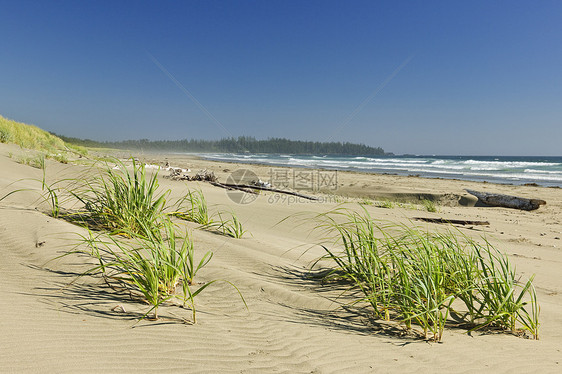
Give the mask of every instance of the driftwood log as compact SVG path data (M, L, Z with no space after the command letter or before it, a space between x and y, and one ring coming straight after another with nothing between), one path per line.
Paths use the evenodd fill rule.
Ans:
M466 189L467 192L477 197L479 201L487 205L501 207L525 210L529 211L538 209L541 205L545 205L546 201L539 199L530 199L507 195L501 194L494 194L490 193L482 192Z
M215 182L213 185L224 188L228 188L237 189L246 192L250 189L260 190L285 194L299 197L310 200L318 200L318 197L309 196L290 191L281 190L277 189L259 186L253 185L240 184L220 183Z
M432 223L454 224L461 225L489 225L491 224L487 221L483 221L465 220L447 219L439 218L434 218L416 217L414 219Z
M209 182L211 185L219 187L224 188L228 190L238 190L247 193L254 194L258 194L255 191L250 189L232 185L226 185L222 183L218 182Z

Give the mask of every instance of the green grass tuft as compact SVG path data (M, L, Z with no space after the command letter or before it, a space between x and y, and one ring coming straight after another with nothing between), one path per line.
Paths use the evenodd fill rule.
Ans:
M216 231L226 236L239 239L243 237L243 236L247 231L243 229L243 225L238 218L234 213L229 213L231 218L226 218L223 216L227 215L223 212L218 212L218 221L213 221L202 228L206 229Z
M37 155L20 155L18 156L12 155L16 162L21 164L30 166L35 168L42 169L45 167L45 156L44 154L41 154Z
M143 164L139 165L132 158L132 170L128 169L122 162L115 160L117 167L113 168L107 165L102 169L99 175L90 180L85 180L83 186L70 191L72 195L84 204L85 213L76 216L85 224L91 227L108 230L115 234L123 234L129 236L143 236L148 237L158 235L162 225L167 196L170 191L158 192L159 185L156 173L148 177Z
M208 225L212 224L212 220L210 216L206 200L201 190L196 190L194 191L188 190L187 194L175 204L175 211L171 214L179 218L200 224L201 225Z
M429 212L438 212L438 208L437 204L433 201L432 200L424 199L423 201L422 199L422 204L425 210Z
M216 216L210 215L206 200L201 190L192 191L188 190L187 194L175 204L174 211L168 214L178 218L200 224L202 229L218 232L220 234L234 238L241 238L247 231L243 229L243 225L234 213L217 212ZM231 218L224 218L229 214Z
M171 221L163 220L164 235L153 235L149 234L143 238L136 238L132 241L126 241L118 237L105 234L95 236L90 230L88 237L83 237L83 241L88 247L86 253L97 260L97 265L89 270L88 274L100 273L111 287L127 291L133 299L145 300L152 306L143 318L154 310L154 319L158 318L157 309L164 303L174 298L179 298L184 304L188 303L192 311L193 322L196 323L196 310L194 298L215 281L211 281L196 287L194 280L197 273L208 264L213 255L211 251L206 252L198 262L195 259L195 253L192 240L186 233L183 238L177 237L176 231ZM146 227L145 232L151 231ZM181 293L177 294L179 288Z
M383 208L392 209L394 209L396 205L397 204L388 199L384 199L380 201L377 201L376 206Z
M362 300L369 303L376 317L386 320L396 320L401 322L409 329L415 324L421 327L427 340L441 341L444 329L451 314L471 327L470 331L491 327L515 332L527 329L536 340L539 332L539 309L531 279L521 285L507 257L489 243L481 244L458 233L448 232L443 234L422 232L414 228L401 225L375 223L364 209L362 213L339 209L329 213L318 215L317 230L321 230L334 240L333 245L322 245L327 254L322 259L330 259L336 266L328 276L348 280L364 293ZM461 304L464 310L457 310Z

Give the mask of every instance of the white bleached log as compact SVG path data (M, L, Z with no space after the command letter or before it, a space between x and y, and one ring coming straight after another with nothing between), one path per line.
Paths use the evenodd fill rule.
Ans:
M466 189L467 192L477 197L479 201L487 205L501 207L525 210L529 211L537 209L542 205L546 205L546 201L539 199L530 199L508 195L482 192Z

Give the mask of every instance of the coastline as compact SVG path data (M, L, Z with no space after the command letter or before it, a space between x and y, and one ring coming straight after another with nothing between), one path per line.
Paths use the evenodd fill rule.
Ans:
M418 203L422 200L427 199L446 206L474 206L478 200L464 189L482 190L486 192L507 194L530 198L538 198L545 195L544 200L556 201L562 193L562 188L549 186L512 184L474 181L461 179L431 178L414 175L382 174L370 172L293 167L287 166L272 166L259 163L210 160L196 155L169 154L159 153L145 153L138 155L139 159L147 163L163 166L168 161L170 165L190 169L194 171L206 169L213 171L221 181L225 181L233 171L241 169L247 169L255 173L260 180L269 182L275 186L275 178L271 178L277 169L288 171L291 181L283 186L302 193L317 193L327 195L336 195L353 200L369 199L374 200L389 200L402 203ZM331 175L337 174L337 189L316 184L305 186L291 179L302 170L314 173L325 172ZM126 159L127 152L118 154ZM552 193L548 191L560 191Z
M55 258L68 249L82 229L64 221L53 219L37 210L37 197L33 194L14 195L0 203L0 297L8 302L1 303L0 336L1 364L7 372L68 372L125 371L152 372L157 369L172 372L262 372L266 371L331 373L340 372L433 372L437 369L468 372L559 371L560 357L559 343L562 338L562 277L559 268L562 263L562 189L353 172L338 172L336 190L331 186L293 186L298 192L335 198L321 202L271 198L273 193L262 193L250 204L237 204L230 199L226 190L200 182L175 181L165 178L166 172L160 171L160 187L171 190L170 198L182 196L187 189L202 189L211 208L224 207L235 211L251 234L239 241L196 229L198 225L188 224L198 250L212 249L215 254L202 280L227 279L239 288L248 304L248 312L228 285L220 284L201 295L197 301L201 315L196 325L179 324L176 309L163 307L161 321L136 322L147 306L108 293L100 279L88 276L76 278L85 269L84 259L73 257ZM374 203L363 205L375 219L419 226L429 230L442 230L444 225L419 223L414 218L425 217L490 221L490 226L461 226L453 228L470 237L487 239L510 257L522 277L534 275L541 311L541 341L532 341L508 334L475 332L470 336L455 328L447 329L442 344L430 344L393 333L391 327L374 323L358 310L342 308L348 300L338 291L330 291L306 276L310 263L323 254L309 221L283 221L287 217L305 212L319 214L345 205L357 209L366 198ZM224 182L236 169L249 169L265 182L272 172L269 166L212 161L181 155L135 154L141 161L162 166L166 163L195 171L208 169ZM0 143L0 192L9 188L41 189L31 178L41 178L41 171L15 162L7 156L18 149ZM531 212L478 206L464 188L547 200L547 205ZM48 162L48 177L78 175L85 167ZM425 198L437 202L438 212L427 212L421 203ZM385 199L396 203L391 208L375 205ZM291 169L279 168L282 176Z
M232 161L242 163L252 164L256 163L273 166L285 166L289 167L364 172L378 174L389 174L405 176L413 175L428 178L454 179L470 181L520 185L537 184L548 187L562 187L562 157L551 157L521 156L517 157L497 156L394 156L390 157L342 156L279 155L271 154L208 154L205 158L218 161Z
M426 179L440 179L518 186L529 186L555 188L562 188L562 180L557 176L562 173L562 156L434 156L390 155L371 157L338 155L332 156L331 163L336 159L349 160L363 159L373 161L385 162L392 161L391 164L402 161L411 164L412 159L416 160L412 168L392 167L383 168L362 166L360 162L352 161L353 166L330 166L305 162L307 157L313 157L317 161L323 161L326 156L320 157L306 154L302 155L262 154L242 154L202 153L161 152L151 151L136 151L148 159L172 158L180 160L184 159L196 159L229 164L243 165L266 166L270 168L284 168L343 172L374 175L385 175L407 177L420 177ZM518 174L501 174L506 171L491 173L487 171L480 175L477 170L502 170L515 164L519 169L535 167L555 167L554 170L542 170L524 169L525 173L534 171L544 173L535 177L531 174L523 176ZM418 161L430 159L436 164L440 165L447 160L451 160L465 163L465 166L455 165L441 166L430 165L431 171L416 169ZM114 154L120 154L123 158L136 152L130 151L114 150ZM469 169L466 173L452 171L462 169ZM470 171L472 164L477 164L474 170ZM546 179L545 175L555 175Z

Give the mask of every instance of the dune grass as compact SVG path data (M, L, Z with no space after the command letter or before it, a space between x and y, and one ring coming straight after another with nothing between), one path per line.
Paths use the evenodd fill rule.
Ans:
M81 155L85 155L87 152L86 148L66 143L62 139L43 130L38 127L14 121L0 116L0 143L11 143L19 145L22 148L33 150L41 151L47 156L61 162L65 161L68 162L65 153L73 153Z
M379 201L377 201L375 205L378 207L389 209L393 209L396 207L396 203L388 199L383 199Z
M70 178L59 179L54 182L50 183L47 182L46 166L44 155L40 155L34 159L32 166L41 169L43 173L42 178L36 178L22 179L37 182L40 186L40 190L27 188L13 190L0 197L0 201L1 201L12 195L22 192L36 192L39 196L37 202L41 201L49 206L49 212L48 214L55 218L61 218L71 216L63 213L61 206L69 204L74 197L68 192L72 185L76 186L76 179Z
M205 197L201 190L196 190L192 191L188 189L187 194L174 205L174 211L168 214L178 218L200 224L201 229L212 231L234 238L241 238L247 231L243 229L243 225L236 215L232 212L228 213L223 211L219 211L214 215L210 213Z
M116 167L112 168L107 164L102 168L98 175L89 178L85 178L79 186L75 186L68 192L84 205L83 211L70 217L77 223L81 223L91 228L107 230L114 234L121 234L129 236L142 236L146 237L158 235L162 226L166 204L166 200L169 190L160 192L156 172L151 176L147 176L144 166L131 159L133 169L129 170L123 162L115 160Z
M423 199L422 201L422 205L426 211L431 212L438 212L438 210L439 210L437 205L434 201L426 199Z
M31 155L15 155L11 153L10 152L9 157L14 159L17 163L30 166L35 168L40 169L44 168L45 164L45 155L43 154Z
M238 218L234 213L217 212L218 220L213 220L208 224L203 226L204 229L215 231L220 233L223 235L238 239L243 237L243 236L247 231L243 229L243 225ZM230 218L224 218L229 214Z
M176 227L165 212L168 191L159 192L157 173L147 177L144 166L133 160L131 169L115 159L117 166L113 168L106 164L102 169L90 168L84 178L57 180L51 184L47 184L44 171L41 196L51 207L50 215L87 227L88 235L82 236L81 243L87 247L64 254L85 253L95 258L98 264L84 274L100 273L113 288L128 293L133 299L146 301L151 307L143 318L153 311L156 319L159 306L174 299L179 299L192 310L193 322L197 321L194 298L210 285L219 281L228 283L238 291L244 303L244 298L233 284L225 280L213 280L199 286L193 281L197 273L209 263L213 254L209 250L196 262L194 244L186 231L182 238L177 233ZM69 198L83 204L83 208L76 211L63 211L62 206Z
M65 149L65 143L59 138L35 126L25 124L10 120L0 116L0 142L5 143L13 143L18 145L23 148L53 152L58 150Z
M331 260L336 266L328 277L348 280L364 294L361 300L369 303L376 317L385 320L395 320L401 322L409 329L415 324L421 328L426 339L441 341L443 332L452 314L472 331L484 328L495 328L515 332L526 330L537 340L539 331L539 308L531 278L523 284L519 282L514 269L507 257L486 241L481 244L459 233L428 233L403 225L376 223L365 210L360 212L338 209L329 213L318 215L316 229L321 230L335 241L330 245L322 245L327 254L321 260ZM333 249L334 245L341 249Z
M51 215L91 229L108 231L112 234L121 234L129 237L140 236L158 235L165 217L166 200L169 190L163 192L159 191L157 175L147 176L143 165L139 165L132 158L132 167L130 171L124 163L116 159L113 160L117 167L112 167L107 164L100 168L95 165L90 167L79 177L58 179L51 183L47 183L45 158L41 157L37 159L37 167L43 170L43 179L32 179L40 183L40 199L49 205ZM72 200L82 206L77 210L65 210L62 206L70 206ZM22 189L9 192L0 201L11 195L28 189Z
M245 305L244 297L233 284L225 280L213 280L199 285L194 280L199 271L209 263L213 255L211 251L207 251L199 260L195 259L195 248L187 232L182 237L177 234L176 226L170 221L169 215L165 213L168 191L159 191L157 175L147 176L143 165L138 165L133 158L131 168L116 160L117 168L106 165L100 169L92 167L81 178L61 179L49 184L46 180L46 168L42 158L43 179L37 181L41 183L40 199L48 203L51 216L64 219L87 228L88 234L81 237L80 245L63 256L75 253L85 253L96 259L97 264L84 274L100 273L112 288L129 294L134 300L142 300L152 306L142 319L154 310L154 317L158 318L158 308L164 303L177 299L192 310L192 321L196 321L195 297L215 282L226 282L236 289ZM70 200L81 203L84 207L76 211L63 210ZM1 198L0 201L11 195L28 189L13 190ZM200 196L207 205L201 192L194 196ZM240 224L235 230L243 231Z
M90 231L88 236L83 236L83 241L87 246L87 250L82 249L74 252L86 253L96 259L97 265L88 270L86 274L100 273L112 288L127 293L134 299L145 301L152 307L144 314L143 319L154 311L154 318L158 319L158 308L163 304L174 299L179 299L184 305L188 304L192 312L192 322L196 323L196 313L195 298L209 286L214 283L220 281L228 283L236 289L245 305L245 300L239 291L232 283L221 280L214 280L198 285L194 282L197 273L209 263L213 255L212 251L207 251L197 262L193 242L186 232L183 237L178 237L175 226L168 220L163 220L163 235L152 235L147 227L144 231L149 234L143 238L137 237L130 240L124 240L118 236L107 235L106 233L95 235Z
M137 236L145 237L158 235L162 228L162 223L167 217L172 216L200 224L201 229L212 231L235 238L240 238L247 232L236 215L232 212L219 211L215 215L211 215L204 195L201 190L189 191L172 206L167 206L167 200L170 190L160 191L156 172L149 177L143 165L132 159L130 168L117 159L112 159L113 163L103 163L101 169L93 165L82 175L77 178L59 179L49 185L46 181L46 166L44 156L36 159L37 167L43 169L43 180L37 180L41 185L40 199L49 205L51 215L94 230L101 230L130 237ZM62 206L72 200L79 203L82 207L74 211L63 210ZM1 199L21 191L17 190L9 193Z
M51 159L63 164L68 164L70 161L67 155L62 153L54 154L44 153L40 153L32 154L18 154L9 153L8 156L13 159L18 163L40 169L43 168L45 159Z
M172 214L179 218L189 221L197 223L201 225L208 225L212 223L212 221L206 200L202 191L197 189L193 191L188 189L186 195L175 204L174 211Z

